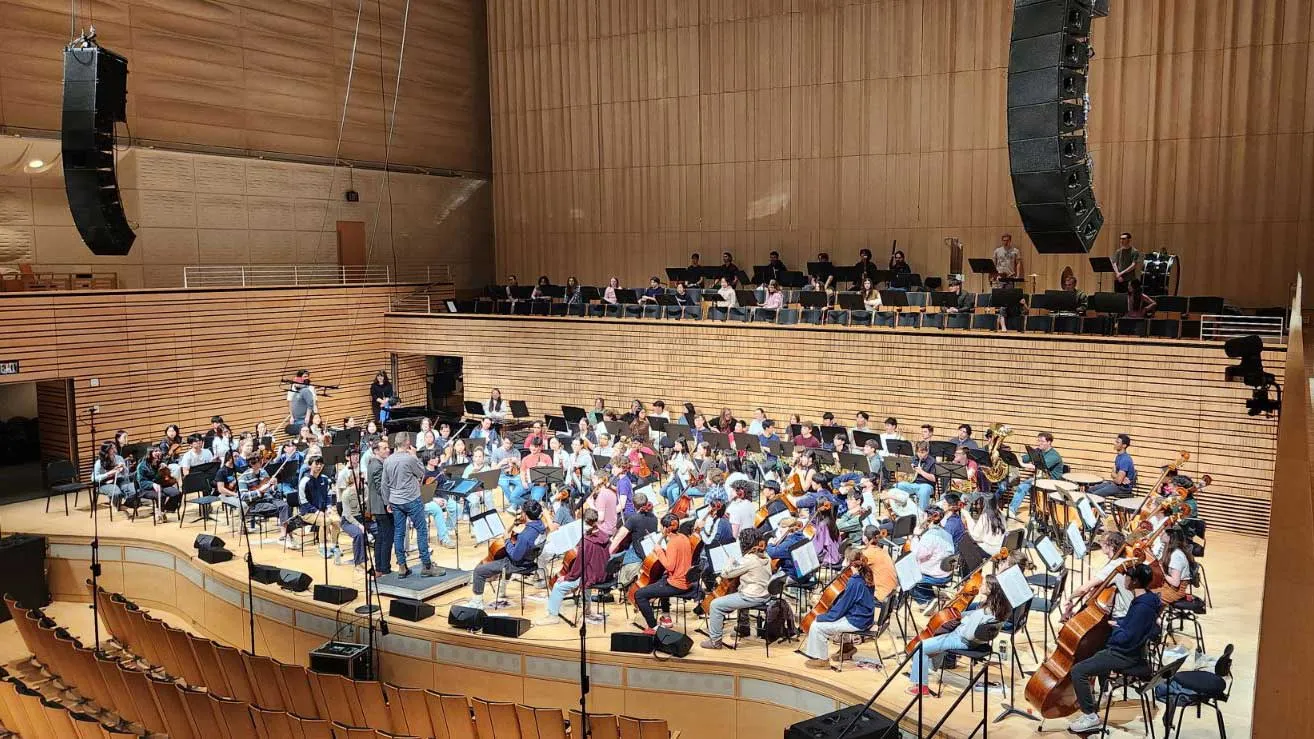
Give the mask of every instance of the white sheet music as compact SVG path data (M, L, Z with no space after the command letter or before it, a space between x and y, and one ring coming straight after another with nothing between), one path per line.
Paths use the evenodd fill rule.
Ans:
M878 520L877 514L873 511L863 522L864 529L867 526L874 526L879 527L881 522L879 518Z
M719 575L723 573L732 563L741 560L743 555L738 540L728 544L718 547L708 549L712 566L715 572Z
M1063 557L1052 540L1047 537L1043 537L1036 545L1036 550L1048 570L1057 570L1063 565Z
M478 544L484 544L494 538L505 535L506 531L504 523L496 511L489 511L482 514L476 515L471 520L471 530Z
M640 546L645 557L649 555L653 550L663 539L663 535L659 532L652 532L641 541Z
M697 508L693 510L693 515L696 520L700 520L707 514L710 509L710 505L704 505Z
M899 585L901 591L907 592L917 585L922 580L922 574L916 558L911 555L906 555L898 560L895 564L896 573L898 577Z
M820 569L820 564L815 546L809 540L797 546L790 551L797 573L798 579L803 579Z
M1068 541L1072 548L1074 557L1079 560L1084 559L1087 553L1087 549L1080 529L1077 525L1075 521L1070 521L1065 531Z
M1011 608L1017 608L1023 604L1030 602L1034 595L1032 588L1019 566L1014 565L996 574L997 581L1008 599Z
M768 517L768 521L773 531L779 528L780 522L791 516L788 508Z
M1077 502L1078 511L1083 523L1087 529L1094 529L1099 521L1099 514L1089 499L1085 497L1080 497Z
M583 537L583 521L575 520L550 533L544 546L544 553L551 557L562 556L565 552L577 547Z

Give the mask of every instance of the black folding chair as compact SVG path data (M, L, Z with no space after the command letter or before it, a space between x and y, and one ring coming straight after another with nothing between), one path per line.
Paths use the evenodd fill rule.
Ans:
M60 495L63 499L66 517L70 511L67 499L68 494L75 494L74 507L76 507L80 491L92 489L91 483L80 481L77 467L73 462L67 459L58 459L47 464L45 471L47 483L47 491L45 512L48 513L51 498L55 495Z

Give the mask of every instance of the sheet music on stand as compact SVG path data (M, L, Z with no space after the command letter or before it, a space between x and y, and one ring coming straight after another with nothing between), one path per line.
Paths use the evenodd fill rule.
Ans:
M770 516L767 520L773 531L779 529L780 522L792 515L788 509L784 509Z
M495 538L505 535L506 531L505 525L496 510L489 510L470 518L470 529L478 544L483 544Z
M1099 523L1099 514L1089 499L1083 496L1077 500L1077 508L1083 524L1087 530L1093 531Z
M804 580L820 569L821 566L816 549L812 542L808 540L800 543L790 551L797 575L796 580Z
M1070 521L1065 530L1066 536L1073 551L1073 555L1077 560L1081 560L1085 558L1088 552L1084 540L1082 532L1075 521Z
M895 563L896 575L897 573L900 590L904 592L910 591L914 587L922 580L922 574L915 557L910 554L902 557Z
M544 548L544 553L552 557L562 556L567 552L577 547L583 535L583 522L578 519L559 528L548 535Z
M1019 566L1015 565L996 573L996 578L998 583L1008 599L1010 607L1015 609L1025 603L1029 603L1034 598L1034 593L1024 574Z
M708 551L713 569L719 576L734 562L741 560L743 555L738 541L734 541L730 543L719 547L710 548Z
M1053 571L1060 569L1063 565L1063 556L1053 541L1048 537L1043 537L1036 545L1036 551L1047 569Z
M653 549L664 539L663 535L659 532L653 532L640 541L640 547L645 557L652 553Z

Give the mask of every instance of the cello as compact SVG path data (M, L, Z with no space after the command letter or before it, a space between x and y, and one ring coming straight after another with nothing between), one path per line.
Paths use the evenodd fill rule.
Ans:
M644 558L639 575L626 591L627 602L631 605L636 605L635 597L638 590L659 580L665 573L664 565L660 561L658 557L658 547L654 546L652 551ZM697 533L689 535L692 556L691 560L697 562L701 540Z
M934 636L950 624L961 620L963 612L968 608L979 593L984 582L984 569L986 562L983 562L962 584L953 598L941 609L932 615L925 628L908 642L905 652L911 655L917 648L919 643ZM988 561L997 563L1009 558L1008 549L1002 549Z

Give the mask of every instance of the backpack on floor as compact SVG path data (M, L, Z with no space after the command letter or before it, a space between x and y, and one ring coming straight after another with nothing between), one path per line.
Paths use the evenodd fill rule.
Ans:
M784 640L791 640L798 635L797 621L794 613L788 602L782 598L776 598L769 603L766 610L766 615L760 635L769 643Z

